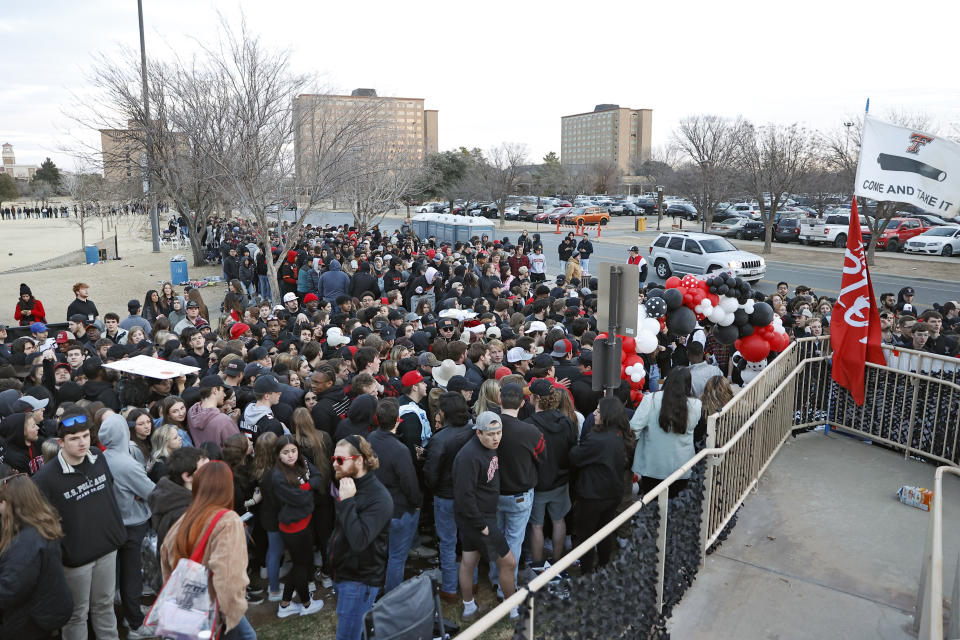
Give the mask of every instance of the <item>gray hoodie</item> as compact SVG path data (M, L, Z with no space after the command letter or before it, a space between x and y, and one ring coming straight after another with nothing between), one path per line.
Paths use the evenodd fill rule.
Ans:
M99 440L106 448L103 454L114 479L113 490L125 526L132 526L142 524L150 519L151 513L147 500L155 485L148 477L144 468L130 453L129 448L130 440L129 427L125 418L118 414L112 414L105 418L98 433Z

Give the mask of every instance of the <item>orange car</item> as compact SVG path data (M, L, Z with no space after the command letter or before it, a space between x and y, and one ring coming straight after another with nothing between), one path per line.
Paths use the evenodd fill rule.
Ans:
M610 215L599 207L574 208L563 220L565 224L571 224L575 225L579 224L590 225L596 224L605 225L609 223Z

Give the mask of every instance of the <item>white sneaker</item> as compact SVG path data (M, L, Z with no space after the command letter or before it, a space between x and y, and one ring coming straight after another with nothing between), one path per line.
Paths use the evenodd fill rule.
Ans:
M519 611L518 607L512 608L509 615L510 619L515 619L519 618Z
M296 602L290 602L287 606L279 605L277 614L279 618L283 618L300 614L302 609L301 605Z
M321 584L324 588L329 589L333 587L333 581L331 577L321 572L317 572L316 576L320 581Z
M461 618L464 620L468 620L477 614L479 610L478 606L474 600L469 603L464 602L464 609Z
M264 580L268 578L268 574L267 569L266 567L261 567L259 571L259 575L261 580Z
M268 591L268 600L271 602L280 602L282 599L282 589L275 592L273 591Z
M155 638L159 636L153 631L146 630L144 626L127 631L127 638L130 640L145 640L149 638Z
M300 616L307 616L318 612L323 609L324 605L324 600L316 598L312 598L309 605L305 607L301 606Z

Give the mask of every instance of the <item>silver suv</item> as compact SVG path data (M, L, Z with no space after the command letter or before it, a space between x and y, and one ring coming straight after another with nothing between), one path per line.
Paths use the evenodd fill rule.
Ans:
M652 263L658 277L665 279L674 274L706 274L719 271L726 271L749 282L756 282L763 278L766 272L765 260L755 254L740 250L724 238L712 234L679 232L669 232L660 234L650 247L648 262Z

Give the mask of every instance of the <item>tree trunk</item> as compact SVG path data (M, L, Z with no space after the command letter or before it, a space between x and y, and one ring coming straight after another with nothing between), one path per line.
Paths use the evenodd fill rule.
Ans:
M771 220L769 221L765 220L764 239L764 246L762 252L764 254L770 254L772 251L772 235L773 229L772 220L773 216L771 214Z

